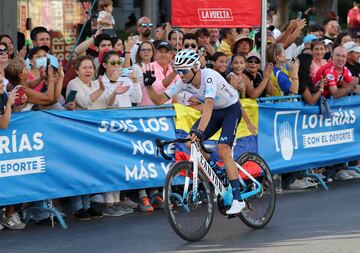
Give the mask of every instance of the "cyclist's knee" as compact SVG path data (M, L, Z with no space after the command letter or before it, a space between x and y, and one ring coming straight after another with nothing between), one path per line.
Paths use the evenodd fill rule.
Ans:
M218 144L218 151L220 158L224 161L228 159L232 159L232 154L230 146L226 144Z

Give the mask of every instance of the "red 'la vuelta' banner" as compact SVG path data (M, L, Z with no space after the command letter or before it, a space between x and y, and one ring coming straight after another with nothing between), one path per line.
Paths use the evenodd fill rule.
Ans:
M249 27L256 27L261 26L261 0L172 0L172 25L180 27L225 27L240 27L244 28Z

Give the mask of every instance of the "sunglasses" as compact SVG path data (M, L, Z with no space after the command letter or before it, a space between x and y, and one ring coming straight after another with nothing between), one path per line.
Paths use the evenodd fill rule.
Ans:
M111 66L120 65L118 66L122 65L122 61L120 60L116 61L109 61L108 64L110 64Z
M3 55L8 53L8 51L5 47L4 49L0 49L0 55Z
M197 46L196 44L184 44L184 48L186 49L190 47L191 45L191 48L195 49Z
M151 23L142 23L140 26L144 28L152 28L153 26L153 24Z
M249 63L253 63L258 64L261 62L257 59L253 59L251 58L246 61Z
M181 74L185 75L187 74L191 71L189 69L177 69L175 70L177 74L183 73Z

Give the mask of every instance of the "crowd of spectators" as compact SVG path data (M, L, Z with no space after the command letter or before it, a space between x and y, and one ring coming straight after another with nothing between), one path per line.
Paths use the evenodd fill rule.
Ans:
M213 28L185 29L172 27L169 23L158 27L147 17L142 17L137 20L137 35L131 36L124 41L106 31L113 28L115 20L111 14L112 8L112 1L100 1L102 9L98 18L98 29L91 37L76 46L72 65L65 70L52 53L50 32L44 27L36 27L31 31L32 49L28 51L14 49L12 38L5 34L0 36L0 128L8 128L12 112L49 109L66 110L90 110L155 105L148 95L143 83L143 72L146 67L154 70L156 78L153 89L159 93L175 83L179 77L172 67L172 59L180 49L192 49L200 55L201 68L212 68L220 73L238 92L240 98L249 98L253 99L270 96L302 95L304 102L310 104L316 104L322 98L338 98L359 92L360 52L359 13L354 23L353 12L359 9L359 1L354 2L354 7L349 13L348 30L341 31L337 19L329 19L321 26L312 19L308 25L305 19L292 19L282 32L269 23L267 30L266 66L264 70L260 69L261 62L259 41L260 33L257 29ZM157 189L139 189L139 204L117 191L105 193L100 197L105 204L105 209L101 212L92 208L89 195L77 196L71 198L73 216L80 221L107 216L121 216L131 213L137 208L145 212L150 212L163 207L162 198ZM7 206L0 216L0 230L4 226L13 229L21 229L25 227L15 206ZM293 189L301 189L317 185L300 174L284 175L284 186ZM185 92L178 95L167 103L176 102L202 110L202 102ZM335 178L341 179L360 178L359 173L343 171L336 173ZM41 224L50 218L45 215L34 215L34 221ZM252 133L257 133L250 121L248 126ZM74 92L72 101L65 100ZM150 198L155 195L154 202L150 203ZM32 205L41 205L41 201ZM307 15L312 15L309 9Z

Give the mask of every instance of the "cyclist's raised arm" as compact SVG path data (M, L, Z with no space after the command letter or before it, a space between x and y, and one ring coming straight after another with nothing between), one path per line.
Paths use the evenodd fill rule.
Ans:
M152 87L153 86L146 86L147 92L149 97L155 105L159 105L163 104L169 100L170 98L165 95L167 94L163 93L159 94L154 91Z
M164 93L159 94L154 91L152 86L153 84L156 80L155 73L153 67L152 67L148 65L146 67L145 65L145 70L143 73L143 78L144 86L145 86L149 97L155 105L159 105L165 103L165 102L170 99L166 97Z
M145 70L143 74L144 85L145 85L147 92L149 97L155 105L159 105L164 103L175 96L175 95L181 91L181 85L177 84L177 83L168 88L165 92L159 94L154 91L153 86L156 80L155 71L154 73L154 68L155 67L147 65L149 66L145 66Z

